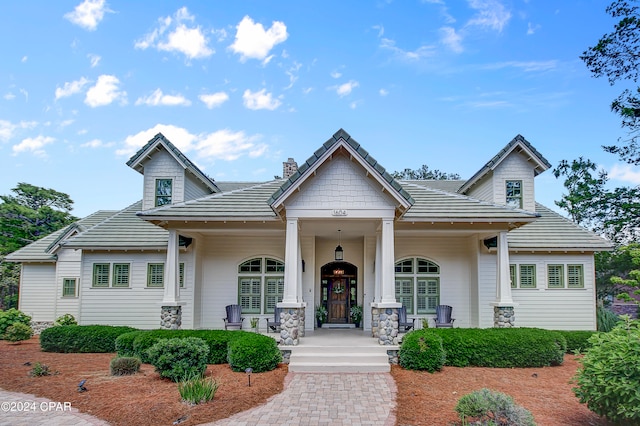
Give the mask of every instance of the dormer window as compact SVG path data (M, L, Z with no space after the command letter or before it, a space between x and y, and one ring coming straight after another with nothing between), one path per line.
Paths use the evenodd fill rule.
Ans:
M156 179L155 192L155 207L171 204L172 200L172 179Z
M506 205L510 207L519 208L523 208L522 189L522 181L518 180L506 180Z

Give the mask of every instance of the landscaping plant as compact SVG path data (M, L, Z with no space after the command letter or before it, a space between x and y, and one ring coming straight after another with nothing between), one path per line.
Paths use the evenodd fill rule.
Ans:
M78 326L80 325L66 325L47 328L40 333L40 344L44 352L75 353L107 353L115 351L115 342L117 337L122 334L137 330L131 327L121 326L95 325Z
M60 326L77 325L77 322L75 318L72 314L67 313L57 318L54 323L53 326Z
M207 402L213 399L220 383L212 377L199 377L197 376L181 381L178 385L179 392L183 401L195 405Z
M282 360L282 354L276 342L273 338L259 334L251 333L246 333L246 336L229 341L228 358L228 362L232 370L238 372L244 372L248 368L252 368L254 373L266 372L275 369Z
M25 325L30 326L31 322L31 316L27 315L15 308L12 308L6 311L0 311L0 338L3 338L7 328L12 325L16 323L20 323Z
M506 394L483 388L461 397L458 401L455 410L464 424L500 426L535 426L533 416L529 411L514 403L513 399Z
M590 339L591 347L581 360L582 365L575 378L576 387L572 389L581 402L586 404L589 409L599 415L605 417L610 421L622 424L640 424L640 320L633 320L628 316L621 316L621 321L611 332L594 334Z
M445 362L445 351L443 348L443 342L441 337L436 334L418 330L406 334L402 342L399 353L399 364L404 368L412 370L425 370L432 373L441 370Z
M36 362L32 368L29 374L30 376L34 377L38 377L47 376L52 374L49 370L49 369L48 365L42 364L40 362Z
M203 339L192 337L183 338L161 339L147 350L147 354L149 361L155 368L161 377L170 379L175 382L179 382L186 377L202 377L206 369L209 352L209 348Z
M116 357L111 360L110 365L110 374L115 376L130 375L134 374L138 372L141 365L140 359L136 357Z
M31 327L22 323L17 322L7 328L4 335L4 339L13 342L18 342L29 339L33 336L33 331Z

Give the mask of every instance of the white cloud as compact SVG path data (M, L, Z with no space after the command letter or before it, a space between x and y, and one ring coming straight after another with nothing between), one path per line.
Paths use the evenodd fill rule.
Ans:
M505 25L507 24L511 17L511 13L497 0L468 0L469 6L479 12L471 19L467 22L467 26L475 26L486 27L501 32Z
M162 89L156 89L153 93L146 97L141 97L136 100L135 105L162 106L187 106L192 105L190 101L181 95L169 95L163 94Z
M69 12L64 15L64 18L77 25L87 30L92 31L96 30L97 26L104 17L104 14L108 12L112 12L107 6L105 0L85 0L77 6L76 6L73 12Z
M28 58L28 56L24 56L21 58L21 62L23 63L27 62Z
M483 69L493 70L505 68L517 68L521 69L526 72L539 72L552 70L556 68L558 63L557 60L549 60L547 61L528 61L524 62L520 61L510 61L491 64L488 64L481 67Z
M440 27L441 39L442 43L456 53L460 53L464 50L462 46L462 36L452 27Z
M233 161L244 155L247 155L254 158L263 155L267 147L263 144L257 144L256 141L260 138L259 135L247 136L243 131L233 132L227 129L223 129L204 136L196 145L196 149L200 158L213 159L219 159L227 161Z
M413 51L407 51L396 46L395 41L387 38L382 38L380 43L380 47L391 51L397 59L407 62L412 62L420 60L429 57L433 55L435 51L435 47L427 45L420 46L420 47Z
M88 106L93 107L108 105L119 99L121 103L126 103L126 92L119 90L119 86L120 82L117 77L110 75L100 75L97 82L93 87L89 88L86 94L85 102Z
M62 88L56 88L55 93L55 101L61 98L70 96L78 93L82 91L84 87L89 83L89 80L83 77L78 80L70 82L65 82Z
M14 156L22 152L30 151L35 155L41 157L45 157L46 153L43 147L48 144L52 143L56 140L54 138L45 136L39 136L35 138L29 138L23 139L20 143L15 145L12 148Z
M609 178L615 180L633 184L634 185L640 185L640 171L628 164L615 164L608 173Z
M285 87L285 91L293 87L294 83L296 82L298 78L297 73L302 66L303 65L299 63L294 61L294 63L285 73L289 78L289 85Z
M221 105L229 99L229 96L224 92L215 92L217 93L206 94L200 95L199 98L206 106L208 109L212 109Z
M184 153L186 153L193 149L193 145L197 138L196 135L189 133L186 129L172 125L158 124L152 128L140 132L134 135L126 137L124 147L116 150L116 154L130 156L134 154L143 146L157 134L161 133L175 145L179 149Z
M271 110L275 110L281 105L281 101L277 98L273 98L271 93L267 93L265 88L257 92L252 92L248 89L243 93L244 106L249 109L254 110L266 109Z
M15 99L16 96L13 93L9 92L4 95L3 96L4 99L10 101L14 99Z
M379 95L385 97L383 96L387 96L389 94L388 90L384 89L380 89L379 91Z
M187 7L181 7L174 15L158 19L159 26L146 35L141 39L135 42L134 47L140 49L146 49L152 47L162 51L176 52L184 54L189 59L196 59L209 57L216 52L207 45L209 41L206 36L204 31L198 26L192 27L187 26L186 22L193 22L196 18L189 13Z
M537 24L535 25L529 22L528 24L527 31L526 35L533 35L537 30L541 28L541 26Z
M330 74L331 77L335 79L337 79L341 77L342 75L343 74L338 71L332 71Z
M36 127L38 123L31 121L22 121L17 124L14 124L9 121L3 120L0 119L0 141L4 142L8 141L14 137L16 132L21 129L32 129Z
M100 140L100 139L94 139L92 140L87 142L80 145L80 147L86 148L90 148L94 149L113 146L113 143L105 143Z
M350 80L350 81L341 85L332 87L330 88L335 89L336 93L341 97L343 97L349 95L353 90L355 88L359 86L358 82L354 80Z
M384 27L381 25L374 25L372 28L378 31L377 37L379 38L383 36L384 34Z
M94 54L88 54L87 57L89 58L91 67L94 68L99 65L99 63L101 60L101 56Z
M274 46L285 41L288 37L286 26L283 22L278 21L274 21L271 27L266 31L261 23L255 23L249 16L245 16L236 27L236 31L235 41L229 47L232 51L241 55L240 61L244 61L250 58L261 60L265 60Z

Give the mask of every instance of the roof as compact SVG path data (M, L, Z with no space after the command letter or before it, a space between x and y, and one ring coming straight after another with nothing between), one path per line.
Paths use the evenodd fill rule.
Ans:
M518 148L519 152L524 152L534 164L534 172L536 176L552 166L523 136L519 134L513 139L499 152L477 172L458 189L458 192L464 193L484 177L489 171L493 170L512 152Z
M320 160L327 157L327 155L336 150L338 144L343 143L349 146L355 155L358 157L361 164L366 165L373 170L377 179L387 183L404 202L408 208L413 202L411 195L405 191L399 183L388 173L384 167L344 130L340 129L307 159L305 163L298 167L297 171L282 183L282 185L267 201L268 205L275 206L292 187L296 187L317 167Z
M573 222L554 211L536 202L536 209L540 216L538 220L511 231L508 235L509 250L545 250L558 252L575 251L595 251L610 250L613 246L611 242L577 225Z
M194 164L160 132L150 140L127 161L126 165L143 174L143 164L145 159L156 149L161 145L181 164L183 168L187 170L191 173L213 192L218 192L220 191L213 179L205 174Z
M83 232L91 228L116 213L115 211L102 210L94 213L44 237L22 248L7 255L4 260L14 262L52 262L56 260L55 248L66 238L68 238L75 232Z

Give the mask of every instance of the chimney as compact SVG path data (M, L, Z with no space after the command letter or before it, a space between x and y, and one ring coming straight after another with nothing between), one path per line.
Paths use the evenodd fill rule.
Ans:
M295 162L293 158L288 158L287 162L283 162L283 179L287 179L295 173L298 169L297 163Z

